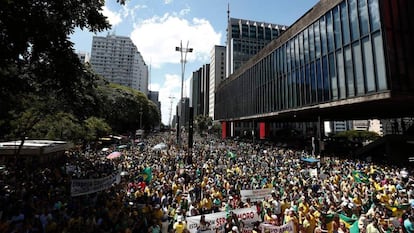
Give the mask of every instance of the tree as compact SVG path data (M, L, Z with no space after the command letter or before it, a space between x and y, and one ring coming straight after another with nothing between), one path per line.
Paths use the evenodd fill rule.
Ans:
M117 132L121 133L130 131L134 131L140 128L141 122L144 128L149 128L154 125L158 125L160 121L160 114L156 107L143 93L128 87L123 86L116 84L101 84L97 87L99 107L101 105L101 117Z
M206 131L212 126L212 121L211 117L204 115L197 115L195 118L195 127L200 135L201 135Z
M50 114L43 119L34 126L32 131L28 134L29 138L44 138L52 140L57 139L64 140L68 140L78 142L85 137L85 131L81 122L72 114L64 112L59 112L55 114Z
M76 27L96 32L111 28L101 11L105 1L98 0L85 1L75 0L60 1L44 0L30 0L26 1L8 0L1 3L0 12L0 80L2 84L0 88L0 105L2 109L0 113L0 137L13 136L23 138L41 117L49 112L59 110L73 110L74 104L79 106L93 82L93 77L80 62L73 50L73 45L68 36L72 33ZM25 104L26 99L43 99L55 99L51 104L39 106ZM23 127L15 122L23 122L27 123Z
M345 138L350 141L358 142L371 141L379 138L379 136L376 132L366 131L348 130L350 131L346 131L340 132L334 135L335 138Z
M91 141L95 141L101 137L106 136L111 130L110 126L106 123L103 119L95 117L90 117L84 121L85 132L85 140L91 142Z

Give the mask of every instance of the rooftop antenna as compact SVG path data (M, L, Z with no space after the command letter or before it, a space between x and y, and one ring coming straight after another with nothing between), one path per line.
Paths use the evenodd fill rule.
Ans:
M228 2L227 15L228 21L230 21L230 5Z
M227 16L228 24L226 30L227 37L226 41L226 45L228 43L228 39L229 35L228 36L229 32L230 18L230 5L228 1Z

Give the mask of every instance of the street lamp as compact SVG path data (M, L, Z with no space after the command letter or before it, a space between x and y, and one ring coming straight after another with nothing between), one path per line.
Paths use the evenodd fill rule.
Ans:
M180 41L180 47L176 47L175 50L175 51L179 51L181 54L181 61L180 59L181 65L181 95L179 103L181 104L180 111L181 112L177 113L177 142L180 146L181 142L180 131L181 131L180 126L180 121L183 105L183 90L184 82L185 68L187 53L192 52L193 52L193 48L189 48L189 41L187 41L187 45L186 48L183 48L182 43L182 41Z

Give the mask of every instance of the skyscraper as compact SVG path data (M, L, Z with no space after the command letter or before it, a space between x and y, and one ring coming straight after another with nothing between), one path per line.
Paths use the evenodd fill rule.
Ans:
M148 68L142 56L137 49L137 48L129 37L112 35L108 35L105 37L93 36L90 64L91 63L92 67L97 74L101 75L111 82L130 87L142 92L146 95L148 94L148 74L149 76Z
M211 51L210 70L209 93L209 111L208 115L214 120L214 111L215 95L215 91L219 84L224 80L226 76L225 71L226 63L226 47L224 46L215 45Z
M227 41L226 66L227 66L226 73L226 78L240 67L252 57L255 55L271 41L277 38L280 34L286 30L287 26L241 19L229 18L228 21Z

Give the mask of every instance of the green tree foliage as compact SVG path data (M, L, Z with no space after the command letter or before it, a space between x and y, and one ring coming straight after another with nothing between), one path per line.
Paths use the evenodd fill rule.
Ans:
M44 118L33 127L33 130L28 133L28 138L43 138L53 140L59 139L60 140L79 141L84 135L85 130L83 124L72 114L64 112L59 112L55 114L50 114Z
M84 121L85 133L85 140L90 141L95 141L99 138L104 136L111 132L111 129L109 125L103 119L95 117L90 117Z
M143 93L130 88L115 84L108 84L106 85L99 85L97 90L101 107L101 117L107 120L107 121L113 128L117 132L123 132L134 131L140 128L142 122L143 128L158 124L160 120L160 114L156 107Z
M209 129L212 125L212 118L208 116L204 115L198 115L195 117L195 121L194 124L197 131L197 132L201 135Z
M7 134L14 135L18 131L28 133L28 130L15 129L14 122L18 122L31 113L37 112L43 114L61 109L66 110L73 110L73 104L79 104L83 101L78 98L85 96L84 92L89 89L93 76L88 73L80 62L72 47L73 43L69 41L69 36L77 27L95 32L111 28L105 17L100 11L104 5L104 1L98 0L85 1L75 0L62 1L42 0L30 0L26 1L8 0L1 2L0 13L0 80L2 84L0 90L0 105L2 109L0 116L3 122L0 128L3 137ZM36 110L36 105L27 106L24 102L26 98L34 100L33 96L47 100L48 104L43 106L49 109L44 108ZM34 126L34 124L28 124L24 126Z
M349 130L350 131L346 131L340 132L334 135L335 138L344 138L350 141L359 142L368 141L366 140L371 141L379 138L379 136L377 133L369 131L365 131Z
M80 139L94 140L113 130L117 133L121 133L139 128L140 116L139 112L142 106L142 124L146 126L156 125L160 120L160 114L143 94L132 89L110 84L95 74L88 65L82 65L73 49L73 44L69 40L69 36L74 32L75 28L86 29L92 32L98 32L111 28L108 22L101 12L106 1L98 0L85 1L77 0L58 1L50 0L31 0L25 1L7 0L1 2L0 13L0 80L1 84L0 89L0 138L9 139L42 138L71 140L76 141ZM120 4L124 4L124 0L117 0Z

